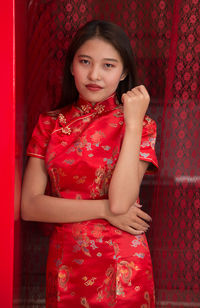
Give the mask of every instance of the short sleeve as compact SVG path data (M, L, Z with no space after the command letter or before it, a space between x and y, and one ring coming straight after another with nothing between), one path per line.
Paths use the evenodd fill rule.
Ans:
M146 173L150 174L156 171L158 167L158 163L155 151L155 145L157 132L156 128L156 124L154 120L147 116L145 116L143 124L143 130L142 134L140 152L139 159L142 160L146 161L150 163Z
M54 119L46 113L47 114L42 114L40 115L37 123L33 131L32 136L29 142L27 149L27 155L30 156L39 158L44 159L45 157L46 151L49 141L52 132L55 124L55 119Z

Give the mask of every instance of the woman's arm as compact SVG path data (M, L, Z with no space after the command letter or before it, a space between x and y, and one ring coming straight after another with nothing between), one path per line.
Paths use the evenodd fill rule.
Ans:
M55 197L45 195L45 191L48 177L44 162L44 160L42 159L31 157L28 162L24 177L23 184L22 192L21 213L23 219L32 221L51 222L58 223L75 222L92 219L100 218L104 218L105 210L108 205L108 200L90 200L88 203L88 200L74 200Z
M144 86L139 86L130 91L125 94L123 94L122 99L124 106L125 129L125 133L119 157L115 168L112 177L109 189L109 198L111 211L116 214L122 214L127 212L131 205L135 203L139 195L140 185L145 172L148 166L148 163L139 160L140 147L143 124L143 120L150 100L148 93Z
M145 213L137 206L133 205L129 212L123 215L114 215L109 208L109 200L73 200L48 196L44 194L47 182L47 172L45 168L44 160L38 158L30 157L26 170L24 178L22 192L21 213L23 220L59 223L68 223L100 218L108 220L113 225L132 234L140 234L147 230L149 225L144 221L149 221L151 220L150 216Z

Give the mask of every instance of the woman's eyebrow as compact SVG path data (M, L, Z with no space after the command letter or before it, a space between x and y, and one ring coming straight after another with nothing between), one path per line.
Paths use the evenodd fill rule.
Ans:
M117 64L118 60L114 58L103 58L104 61L107 61L116 62ZM77 56L79 57L77 58L81 58L83 57L86 58L91 59L93 58L88 55L81 54Z
M79 57L77 58L83 57L91 59L93 58L87 55L81 54L77 56Z
M118 60L114 58L105 58L103 59L107 61L118 62Z

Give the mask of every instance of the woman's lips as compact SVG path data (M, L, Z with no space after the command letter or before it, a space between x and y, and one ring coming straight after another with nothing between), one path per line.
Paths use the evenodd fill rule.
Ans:
M88 90L93 91L98 91L102 89L103 88L95 84L87 84L86 87Z

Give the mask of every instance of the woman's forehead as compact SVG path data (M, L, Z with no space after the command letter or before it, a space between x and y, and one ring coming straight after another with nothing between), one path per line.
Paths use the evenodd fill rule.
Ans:
M81 56L79 55L88 56L92 58L95 57L99 57L103 59L114 59L118 61L121 61L121 58L119 53L115 47L110 43L104 39L100 37L94 37L84 42L77 51L76 54L76 55Z

